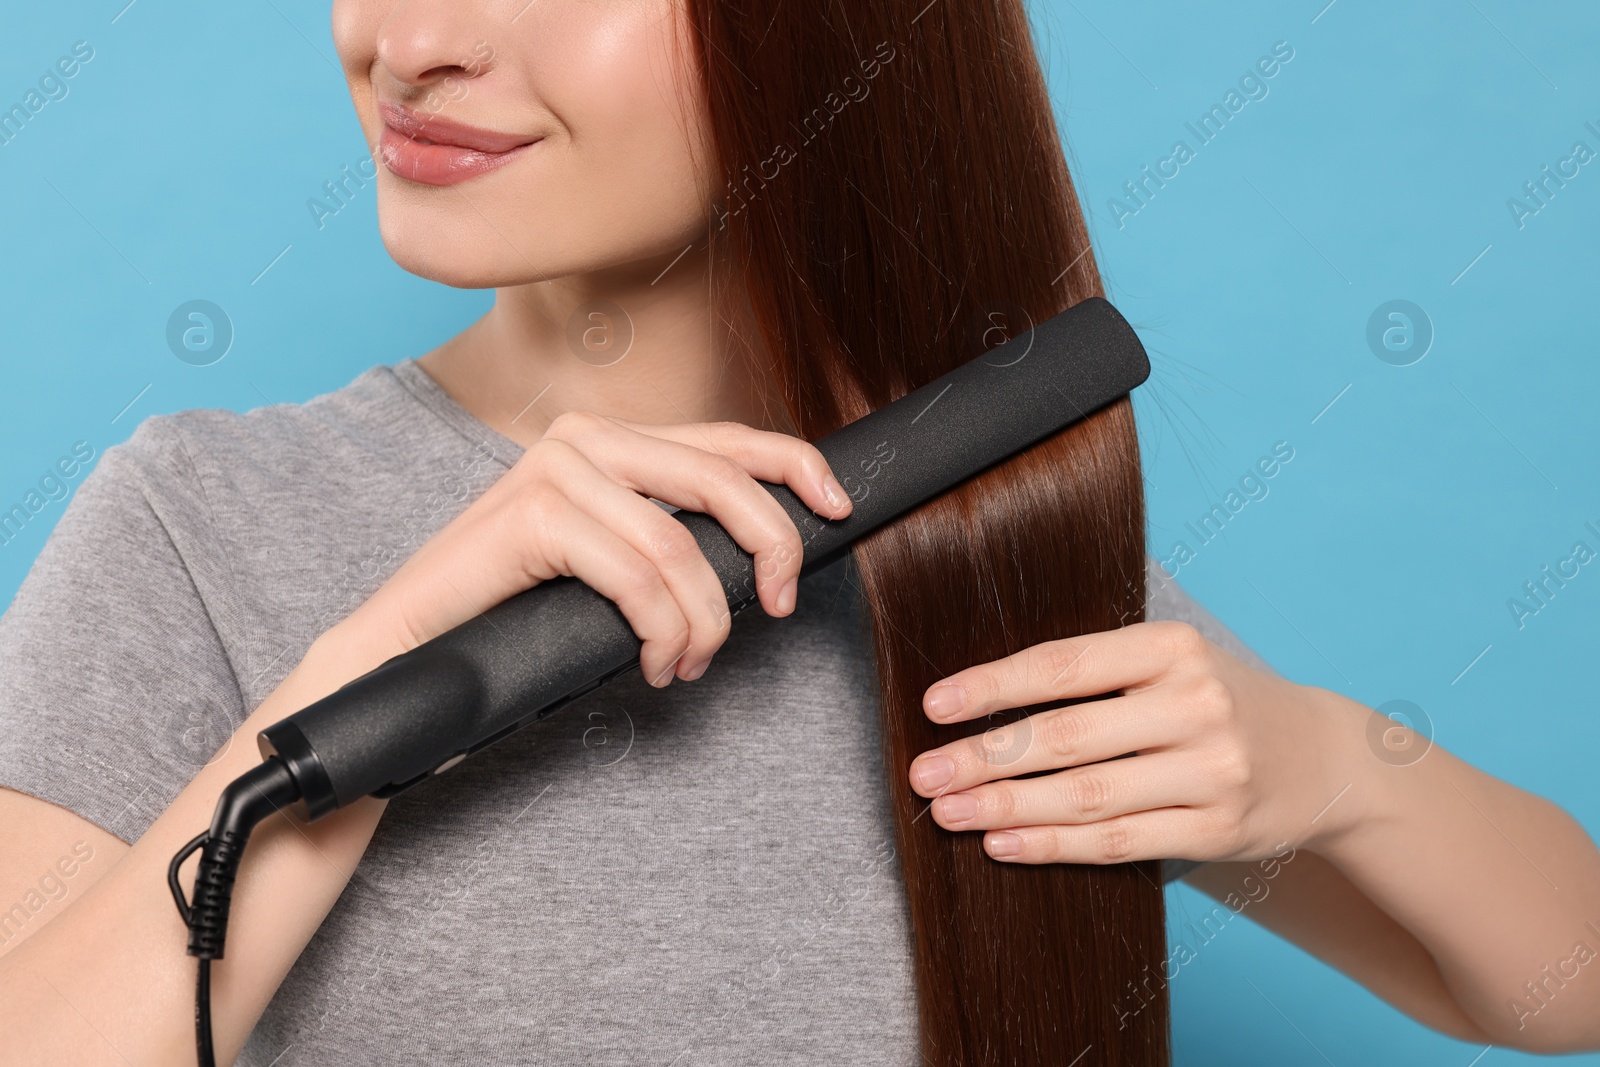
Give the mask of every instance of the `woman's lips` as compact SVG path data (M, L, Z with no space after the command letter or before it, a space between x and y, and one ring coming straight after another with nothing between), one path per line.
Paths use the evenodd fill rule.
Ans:
M438 186L454 185L507 164L541 138L482 129L449 120L437 115L423 115L394 104L380 104L384 125L380 141L380 156L390 171L403 178L423 184Z

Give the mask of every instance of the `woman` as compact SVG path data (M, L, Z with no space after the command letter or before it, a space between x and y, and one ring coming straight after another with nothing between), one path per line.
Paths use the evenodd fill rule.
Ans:
M1188 880L1315 952L1425 1023L1470 1040L1556 1051L1599 1043L1595 988L1545 983L1600 914L1600 856L1560 810L1435 751L1386 763L1367 742L1377 716L1348 699L1278 679L1142 561L1142 501L1129 405L1118 403L876 537L846 564L798 581L796 534L752 480L786 481L819 515L841 517L872 471L830 472L805 442L1100 287L1018 6L905 3L810 8L719 2L335 0L335 40L375 159L385 246L404 268L450 285L497 288L493 311L447 344L303 405L150 419L86 481L4 620L0 816L5 850L0 989L8 1061L190 1063L193 966L165 887L165 863L209 818L219 788L256 762L257 730L538 580L573 573L616 601L643 640L640 672L394 801L365 800L314 824L269 820L252 839L212 995L221 1063L488 1062L1165 1063L1167 964L1155 860L1207 861ZM645 498L714 514L757 559L763 610L730 633L719 585L664 511Z

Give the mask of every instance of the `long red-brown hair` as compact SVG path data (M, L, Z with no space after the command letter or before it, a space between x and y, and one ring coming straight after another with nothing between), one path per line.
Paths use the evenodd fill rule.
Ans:
M801 0L687 0L692 51L703 81L719 193L712 236L739 266L737 290L721 294L753 325L798 433L813 440L933 379L1007 336L1103 290L1020 0ZM920 710L925 687L950 673L1048 640L1107 629L1143 618L1143 496L1132 408L1124 399L870 536L856 551L879 677L886 769L912 929L923 1055L935 1067L986 1064L1165 1065L1169 1014L1162 990L1145 990L1126 1014L1127 990L1165 959L1163 899L1154 863L1101 866L1000 864L984 855L979 832L954 833L937 826L907 782L914 755L990 725L934 726Z

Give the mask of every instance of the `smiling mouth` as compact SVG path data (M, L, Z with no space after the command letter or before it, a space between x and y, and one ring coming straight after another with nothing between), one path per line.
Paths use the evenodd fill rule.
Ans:
M380 140L381 160L391 172L404 179L424 185L441 186L458 184L505 165L539 142L541 137L497 131L468 125L436 114L423 115L396 104L385 103L379 106L384 125Z

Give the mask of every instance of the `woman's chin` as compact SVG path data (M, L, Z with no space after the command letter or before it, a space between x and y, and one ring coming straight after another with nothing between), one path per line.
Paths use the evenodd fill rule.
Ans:
M553 275L503 246L502 242L453 241L441 237L435 232L392 233L387 225L379 227L386 250L395 263L408 273L455 288L468 289L498 288L543 280ZM501 244L501 249L493 248L494 243Z
M380 236L391 259L409 273L456 288L480 289L516 286L635 265L653 279L704 237L707 222L703 214L685 209L667 223L610 212L578 218L510 217L511 212L495 213L492 202L485 200L482 211L459 212L441 211L435 204L419 210L406 203L387 203L380 198L378 217Z
M521 284L535 279L531 276L512 276L489 269L486 264L455 261L443 261L436 257L408 257L394 254L391 250L391 256L402 269L419 277L458 289L492 289Z

